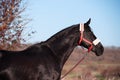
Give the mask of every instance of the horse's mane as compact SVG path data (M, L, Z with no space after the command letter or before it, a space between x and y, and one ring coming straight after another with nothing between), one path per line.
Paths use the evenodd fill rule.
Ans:
M54 40L60 37L61 35L62 37L64 33L65 34L67 31L66 30L70 31L68 30L76 30L73 28L78 27L79 24L75 24L77 25L73 25L66 28L58 32L48 39L47 41L51 39Z
M27 48L25 49L30 49L36 47L36 48L42 46L40 45L44 45L46 42L47 41L51 39L53 40L53 41L61 36L65 33L66 33L66 30L76 30L74 28L79 26L79 24L75 24L75 25L70 26L64 29L63 29L60 31L56 33L51 37L48 39L48 40L37 43L36 43L32 45L31 45ZM89 26L88 26L84 29L87 29L85 30L93 33L92 28Z

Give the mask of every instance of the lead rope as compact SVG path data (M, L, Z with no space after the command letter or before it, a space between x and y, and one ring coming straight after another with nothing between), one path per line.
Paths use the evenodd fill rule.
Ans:
M62 79L65 77L74 69L84 60L87 55L87 52L84 51L83 55L84 54L82 58L71 68L68 72L64 74L61 78ZM84 50L84 48L82 46L81 48Z

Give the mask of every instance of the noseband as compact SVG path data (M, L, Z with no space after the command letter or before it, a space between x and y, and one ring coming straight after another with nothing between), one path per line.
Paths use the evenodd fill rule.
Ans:
M95 46L101 41L98 39L96 39L93 41L92 42L84 38L83 34L84 32L84 24L80 24L79 30L81 35L80 36L79 43L78 44L79 46L82 42L83 41L89 44L90 45L88 49L88 51L89 53L92 49L94 44Z

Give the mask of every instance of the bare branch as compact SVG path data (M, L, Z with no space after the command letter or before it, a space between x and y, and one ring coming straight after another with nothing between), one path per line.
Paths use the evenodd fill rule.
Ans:
M22 19L21 15L20 14L24 11L26 7L22 5L22 8L21 5L22 0L0 0L0 44L1 42L0 46L3 46L1 47L0 48L1 49L7 49L14 44L21 44L22 39L23 41L26 40L22 38L21 35L26 24L28 24L29 20L26 20Z

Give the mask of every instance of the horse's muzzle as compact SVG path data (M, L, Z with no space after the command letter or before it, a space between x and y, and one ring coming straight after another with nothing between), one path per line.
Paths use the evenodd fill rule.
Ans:
M100 43L98 43L95 47L94 45L93 52L95 52L96 56L99 56L103 54L104 50L104 48L102 44Z

